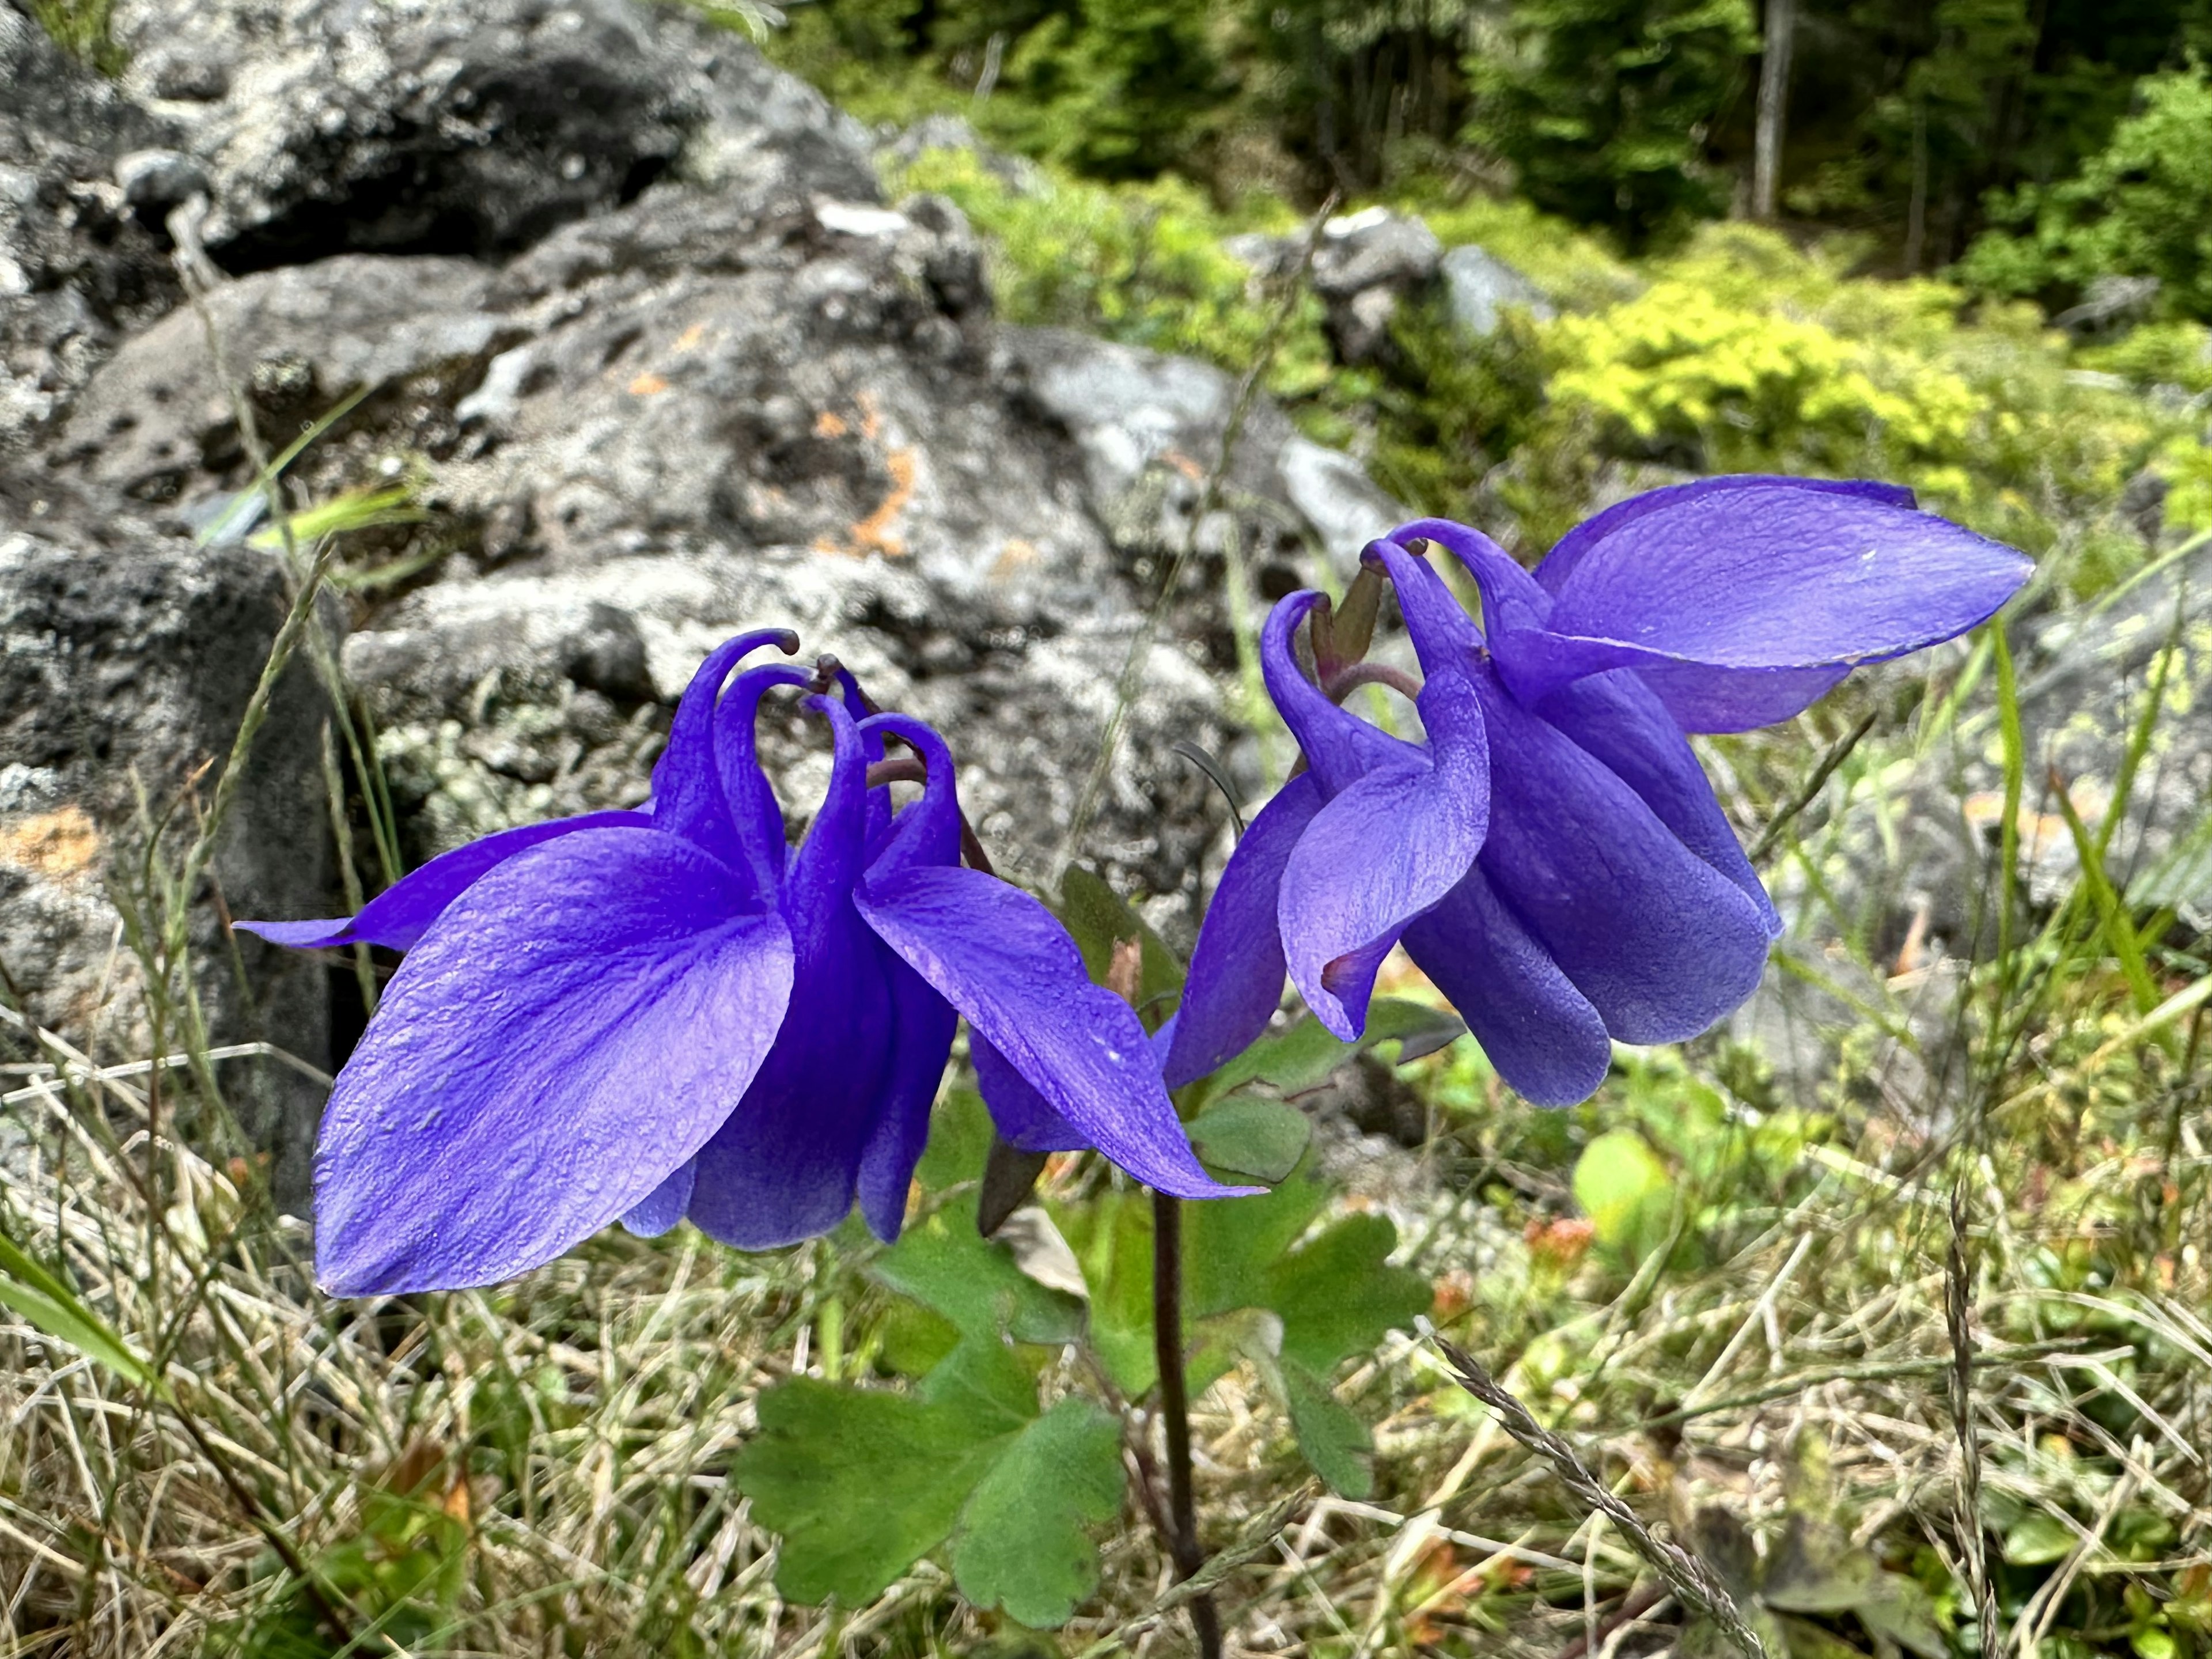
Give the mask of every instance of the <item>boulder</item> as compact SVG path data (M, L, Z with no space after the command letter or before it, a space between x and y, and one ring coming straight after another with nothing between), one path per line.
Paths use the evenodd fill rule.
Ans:
M194 0L120 0L112 27L130 60L125 88L175 124L181 149L204 173L214 208L204 235L212 254L231 270L251 270L347 252L398 251L500 256L526 247L556 226L629 202L657 179L679 171L761 198L823 188L847 196L873 191L860 129L732 35L673 12L619 0L491 0L475 5L361 6L346 0L277 0L268 5L194 3Z
M0 960L12 1003L106 1061L143 1056L155 1036L132 933L148 911L143 867L150 839L158 867L173 869L219 775L293 591L277 556L242 546L205 548L46 478L0 480ZM271 1039L313 1066L328 1066L331 985L324 963L227 933L230 916L311 915L340 905L321 777L322 697L306 662L295 661L278 685L191 917L189 943L202 969L194 982L206 1027L218 1043ZM223 1067L226 1097L246 1129L275 1147L280 1192L303 1194L317 1091L299 1071L266 1063ZM182 1014L167 1011L163 1047L183 1046Z
M1933 1123L1947 1108L1942 1066L1956 1055L1966 982L1959 963L1995 949L2003 813L2003 749L1994 708L1970 716L1906 767L1869 781L1885 803L1850 802L1833 836L1813 836L1820 880L1790 865L1776 872L1774 896L1790 927L1781 950L1796 957L1801 971L1773 975L1732 1029L1762 1048L1784 1088L1808 1098L1839 1071L1838 1042L1875 1041L1882 1054L1856 1054L1851 1073L1877 1079L1892 1104ZM2106 871L2138 911L2171 910L2183 937L2212 933L2212 725L2196 714L2212 697L2212 548L2176 553L2096 605L2014 627L2026 784L2018 821L2020 927L2029 927L2074 890L2082 873L2058 789L2094 835L2106 836ZM2160 718L2116 820L2120 774L2168 651ZM1850 1009L1888 1004L1895 1029L1916 1039L1899 1045ZM1925 659L1867 672L1900 678L1928 668ZM1966 646L1944 647L1954 667Z
M1521 307L1540 320L1550 320L1557 313L1540 290L1520 271L1475 244L1453 247L1443 255L1439 268L1443 284L1446 307L1453 325L1471 339L1486 339L1495 332L1507 307Z
M169 129L58 49L31 20L6 3L0 7L0 459L28 447L125 331L175 303L177 291L166 252L112 175L118 155L165 142Z
M1435 234L1419 216L1398 215L1379 206L1327 220L1314 249L1306 278L1327 306L1327 326L1338 358L1349 365L1379 361L1389 349L1389 326L1401 301L1427 290L1437 274L1443 249ZM1262 276L1278 277L1292 273L1305 257L1307 238L1248 234L1227 240L1225 248Z
M1222 579L1233 553L1269 597L1311 580L1317 548L1348 573L1360 542L1401 515L1349 459L1302 439L1276 407L1208 366L995 320L977 239L942 198L880 200L866 133L731 34L623 0L355 9L325 0L118 0L115 25L132 58L112 135L88 149L118 219L159 264L168 213L186 205L221 271L202 304L128 319L60 390L7 482L7 617L36 646L5 690L40 712L0 724L0 821L20 831L0 949L32 964L42 1017L96 1030L128 982L108 969L116 912L99 885L136 821L118 783L133 764L171 799L227 744L287 592L240 416L269 449L312 436L283 475L295 502L325 507L395 490L406 510L343 544L347 599L330 621L349 692L369 715L410 862L507 825L644 799L675 700L711 646L741 629L785 623L854 668L878 702L931 719L955 745L963 803L1004 872L1042 884L1071 856L1096 865L1185 938L1227 836L1213 785L1173 748L1191 739L1253 775L1255 747L1224 711L1237 657ZM256 756L197 927L201 995L217 1042L263 1035L311 1060L343 1056L351 973L241 946L251 997L231 995L219 914L334 914L317 689L294 672ZM763 747L782 796L803 820L825 780L827 745L805 716L773 707ZM295 1203L313 1101L277 1130Z

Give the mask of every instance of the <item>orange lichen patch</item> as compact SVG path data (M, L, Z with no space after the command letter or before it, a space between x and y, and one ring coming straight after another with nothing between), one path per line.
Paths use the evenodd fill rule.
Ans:
M1438 1325L1447 1324L1474 1306L1476 1286L1472 1273L1464 1267L1452 1267L1433 1280L1431 1319Z
M854 549L843 545L826 535L815 537L811 545L812 550L819 554L856 559L860 555Z
M669 389L669 382L659 374L649 371L640 374L629 383L628 390L630 395L639 397L656 395Z
M857 395L856 401L861 414L861 433L864 437L872 441L880 435L883 423L878 400L872 392L863 391Z
M2071 835L2062 812L2038 812L2032 803L2024 800L2017 811L2016 824L2022 855L2033 862L2057 848L2071 848ZM2003 817L2003 793L1995 790L1970 793L1961 805L1970 828L1986 836L2000 829ZM2068 787L2068 799L2085 825L2094 829L2100 823L2110 807L2110 793L2100 782L2086 780Z
M1547 1222L1532 1218L1525 1231L1523 1237L1537 1263L1560 1271L1572 1269L1587 1253L1595 1237L1595 1225L1584 1218L1563 1218Z
M29 816L0 825L0 861L52 879L66 880L83 875L92 868L100 855L100 838L94 823L81 808L72 805L52 812Z
M846 436L850 429L849 424L841 416L833 411L824 410L817 416L813 427L814 436L822 439L834 439Z
M1160 457L1162 460L1193 482L1203 482L1205 469L1198 461L1177 450L1170 448L1163 452Z
M1042 556L1036 545L1024 538L1012 538L1007 541L993 565L990 574L993 580L1001 580L1011 577L1016 571L1038 563Z
M686 352L695 349L704 341L706 335L705 324L695 322L682 333L673 343L672 349L681 352Z
M896 521L913 496L918 466L917 451L908 447L890 452L884 459L893 485L876 510L852 528L853 546L861 552L874 550L894 557L908 551L903 538L895 529Z

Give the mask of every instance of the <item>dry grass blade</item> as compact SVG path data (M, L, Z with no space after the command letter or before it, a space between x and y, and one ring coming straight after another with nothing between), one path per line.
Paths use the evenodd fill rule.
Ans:
M1518 1398L1498 1384L1473 1357L1440 1336L1434 1339L1449 1363L1460 1386L1495 1412L1509 1436L1547 1462L1563 1483L1582 1502L1620 1528L1638 1553L1685 1603L1709 1618L1747 1659L1772 1659L1762 1638L1752 1627L1733 1595L1705 1564L1675 1544L1657 1536L1638 1514L1598 1477L1573 1444L1538 1422Z

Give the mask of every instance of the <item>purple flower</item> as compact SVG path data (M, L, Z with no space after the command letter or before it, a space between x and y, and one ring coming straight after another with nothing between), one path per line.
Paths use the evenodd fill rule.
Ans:
M680 701L648 811L601 812L489 836L431 861L347 921L240 924L278 943L307 947L364 940L409 951L330 1097L315 1156L319 1275L333 1292L363 1295L488 1284L543 1264L619 1217L639 1232L663 1231L684 1217L738 1248L770 1248L828 1231L858 1203L878 1237L896 1237L958 1018L969 1019L994 1110L1020 1132L1098 1150L1151 1185L1187 1197L1225 1195L1192 1156L1135 1012L1087 980L1075 944L1036 899L959 863L960 825L951 757L933 730L900 714L856 718L841 701L810 696L834 742L831 782L803 842L793 849L755 749L755 714L767 690L806 684L807 672L782 663L731 672L763 644L795 651L794 635L762 632L732 640L711 655ZM927 767L921 795L894 813L888 782L868 781L887 738L909 744Z
M1322 596L1296 592L1279 603L1264 629L1261 659L1270 691L1308 764L1260 813L1232 855L1201 930L1165 1067L1170 1087L1209 1072L1256 1036L1275 1008L1285 969L1322 1023L1346 1040L1362 1030L1376 969L1399 941L1456 1007L1504 1080L1537 1103L1572 1104L1603 1080L1612 1042L1676 1042L1705 1030L1752 993L1780 923L1695 759L1686 732L1741 731L1792 717L1858 666L1951 638L1989 617L2026 580L2030 564L2018 553L1914 508L1911 492L1880 484L1741 476L1653 491L1601 514L1566 536L1531 575L1480 532L1442 520L1410 523L1366 550L1392 581L1425 677L1417 698L1426 740L1408 744L1358 720L1304 676L1293 636ZM1465 564L1482 597L1480 628L1412 543L1441 545Z

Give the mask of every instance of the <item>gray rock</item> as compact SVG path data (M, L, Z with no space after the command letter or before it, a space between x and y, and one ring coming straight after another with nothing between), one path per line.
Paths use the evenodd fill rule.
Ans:
M1312 264L1312 286L1326 298L1345 299L1380 288L1403 293L1414 291L1426 285L1437 274L1443 250L1437 236L1419 216L1401 216L1377 207L1329 220L1324 226Z
M112 792L115 754L143 755L167 788L222 748L282 600L280 568L260 550L240 405L271 447L356 392L368 394L288 468L286 483L306 501L406 477L428 521L347 558L421 566L403 582L356 590L341 660L375 722L407 854L416 861L491 829L644 798L673 702L710 647L739 629L784 623L846 659L880 702L931 719L956 745L963 802L1004 870L1042 881L1067 848L1187 931L1226 819L1212 785L1171 748L1189 738L1239 763L1221 697L1236 663L1221 580L1232 546L1271 594L1308 580L1317 547L1348 562L1395 511L1347 460L1302 440L1279 410L1206 366L994 321L981 246L952 204L926 195L882 204L865 132L732 37L621 0L360 8L335 0L120 0L131 91L161 113L119 119L81 171L128 227L204 182L209 249L239 276L88 356L8 483L26 653L3 690L40 712L0 726L0 814L27 821L27 860L76 858L51 816L76 805L99 849L112 849L133 821ZM227 844L218 870L233 914L331 914L311 695L272 724L239 809L265 867ZM0 946L28 953L56 1019L93 1019L115 913L76 877L89 864L17 888ZM321 963L299 963L283 989L248 1003L204 994L218 1041L260 1031L312 1058L326 1041L333 1006ZM785 798L803 818L827 776L822 732L779 705L764 721L763 750ZM1095 801L1085 797L1104 732L1121 732ZM1117 711L1124 663L1148 639L1129 708ZM1240 438L1210 487L1232 420ZM68 574L78 609L48 594Z
M1554 317L1556 310L1533 283L1515 268L1474 244L1453 247L1443 255L1440 266L1449 313L1456 328L1473 339L1486 339L1496 331L1506 307L1520 307L1541 321Z
M556 226L631 199L653 179L685 168L718 185L763 195L828 188L845 196L872 191L860 131L734 36L673 14L615 0L498 0L480 5L364 6L349 0L276 0L266 5L192 3L192 0L122 0L113 26L132 63L125 85L172 117L210 181L214 209L204 235L212 253L229 268L250 270L349 251L390 250L496 255L525 247Z
M131 152L117 159L114 178L133 210L143 217L157 220L210 188L206 174L195 160L173 149L149 149Z
M2162 283L2158 277L2109 275L2095 277L2088 285L2080 303L2052 317L2051 325L2081 337L2094 337L2115 332L2147 314L2161 290Z
M1123 544L1173 551L1192 538L1212 551L1233 526L1247 557L1291 574L1308 551L1330 561L1340 579L1355 573L1363 544L1408 516L1349 457L1303 438L1271 401L1260 395L1245 412L1218 496L1237 508L1234 517L1194 528L1189 520L1204 494L1204 478L1220 459L1220 441L1236 398L1236 381L1211 365L1102 342L1066 330L1004 330L1001 338L1022 371L1030 399L1073 439L1083 457L1089 495ZM1276 586L1262 569L1261 587Z
M1819 882L1785 865L1773 896L1792 930L1785 946L1811 971L1771 981L1735 1023L1736 1034L1761 1046L1786 1087L1806 1094L1844 1074L1877 1077L1888 1103L1936 1123L1955 1097L1957 1033L1970 1027L1960 962L1993 949L1997 927L2003 806L2002 748L1993 711L1968 717L1904 778L1881 781L1882 810L1862 801L1828 836L1811 824ZM2106 870L2136 907L2171 908L2186 935L2212 933L2212 725L2199 714L2212 695L2212 550L2168 560L2097 605L2013 629L2020 670L2026 788L2018 823L2022 927L2065 898L2081 879L2075 843L2057 803L2054 776L2092 832L2110 834ZM2169 641L2173 650L2153 738L2118 822L2111 822L2120 772ZM1893 1027L1912 1039L1898 1044L1859 1018L1860 1038L1875 1046L1840 1066L1837 1041L1855 1024L1849 1001L1890 1008ZM1929 667L1924 660L1866 672L1902 678Z
M0 479L0 960L33 1018L109 1060L144 1054L149 1042L141 973L124 924L148 830L138 800L176 826L159 843L164 860L179 856L193 800L204 806L288 604L289 585L275 556L243 548L202 550L44 479ZM313 1065L328 1065L330 987L321 963L240 938L234 967L225 917L325 914L338 905L320 775L321 695L303 662L281 682L189 927L201 1008L218 1042L269 1037ZM226 1089L246 1127L276 1147L280 1191L295 1200L302 1194L317 1094L295 1072L266 1065L226 1069ZM173 1014L166 1042L179 1043Z
M1376 207L1327 221L1313 251L1306 280L1327 305L1327 326L1338 358L1349 365L1379 361L1389 354L1389 324L1401 301L1425 291L1436 279L1443 249L1432 230L1417 216L1402 216ZM1292 273L1305 257L1308 237L1275 237L1256 232L1228 238L1224 248L1264 277L1279 278Z
M173 305L177 293L166 255L111 176L117 154L165 141L168 129L57 49L37 26L8 4L0 5L0 459L27 447L61 410L124 331Z
M481 376L485 364L520 331L483 307L495 273L468 260L347 255L313 265L275 270L222 285L208 297L206 314L180 307L128 342L89 382L63 426L53 454L91 481L147 502L176 500L188 481L218 476L243 456L234 392L242 388L260 429L287 438L352 392L378 386L382 405L411 407L404 447L435 453L447 445L453 424L439 405ZM365 411L399 442L397 407ZM211 320L228 375L219 373L208 336Z
M2037 631L2023 672L2021 697L2032 809L2041 781L2055 770L2086 819L2101 831L2112 806L2124 757L2170 646L2160 716L2106 854L2109 872L2138 904L2172 906L2189 928L2212 932L2212 725L2202 712L2212 705L2212 550L2202 549L2162 563L2088 610L2050 619ZM2071 839L2043 823L2025 843L2069 882L2074 863ZM1982 742L1967 810L1974 821L1986 822L1987 791L1999 784L1988 733L1977 733Z

